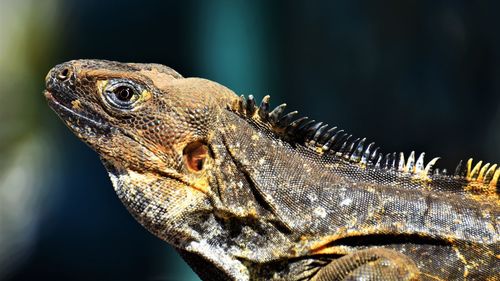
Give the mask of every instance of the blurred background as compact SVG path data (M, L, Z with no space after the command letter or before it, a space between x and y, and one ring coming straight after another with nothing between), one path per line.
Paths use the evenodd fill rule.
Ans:
M155 62L171 66L185 76L198 76L217 81L242 94L253 94L259 99L270 93L274 105L287 101L290 109L343 128L358 136L365 136L381 145L384 151L425 151L429 157L443 156L439 166L453 169L460 159L470 157L496 162L500 162L500 22L498 1L281 1L124 1L0 0L0 280L198 280L196 276L167 244L154 237L135 222L118 200L97 155L70 133L47 106L42 94L45 74L54 65L70 59L93 58L133 62Z

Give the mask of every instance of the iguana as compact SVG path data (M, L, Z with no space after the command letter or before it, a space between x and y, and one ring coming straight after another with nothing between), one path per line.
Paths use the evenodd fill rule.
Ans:
M437 158L424 163L424 154L381 153L379 148L363 139L356 138L342 130L298 115L295 111L287 113L283 104L271 109L267 95L258 106L252 96L240 97L220 84L200 78L185 78L171 68L157 64L123 63L99 60L74 60L56 66L47 74L45 95L50 106L73 132L99 154L119 198L130 212L145 228L174 247L203 280L500 280L500 205L498 188L499 166L470 161L459 165L453 175L434 168Z

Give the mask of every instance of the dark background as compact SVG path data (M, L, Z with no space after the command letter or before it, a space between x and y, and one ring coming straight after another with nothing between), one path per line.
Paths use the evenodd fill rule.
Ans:
M196 76L218 81L240 94L253 94L259 99L270 93L274 105L287 101L290 109L343 128L358 136L365 136L381 145L384 151L426 152L428 157L443 156L439 166L453 169L460 159L472 157L489 161L500 161L500 36L499 1L493 1L337 1L51 1L0 1L0 280L197 280L196 276L167 244L154 237L133 220L118 200L97 155L76 138L48 108L42 95L45 74L54 65L70 59L93 58L133 62L154 62L169 65L185 76Z

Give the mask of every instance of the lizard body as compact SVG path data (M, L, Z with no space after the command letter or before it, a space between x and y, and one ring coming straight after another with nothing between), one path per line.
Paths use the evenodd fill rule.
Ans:
M458 167L452 176L433 168L437 158L425 163L423 155L410 154L406 160L403 154L384 154L364 139L356 139L341 130L307 118L298 118L294 112L284 114L285 105L270 109L268 96L258 106L252 97L239 97L221 84L198 78L185 78L170 68L155 64L132 64L94 60L75 60L56 66L47 74L45 94L51 107L77 136L98 152L109 174L117 195L134 217L152 233L174 246L199 275L206 280L450 280L500 280L500 205L497 186L500 170L497 166L469 161Z

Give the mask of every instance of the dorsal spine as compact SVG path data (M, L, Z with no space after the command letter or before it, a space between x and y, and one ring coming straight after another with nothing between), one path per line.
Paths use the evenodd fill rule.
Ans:
M433 176L448 176L455 179L462 179L468 182L481 185L491 191L495 192L500 176L500 167L496 164L492 165L488 163L483 165L481 160L474 165L471 157L464 166L462 161L458 164L453 175L447 175L446 169L434 169L435 164L441 158L437 157L431 159L426 165L424 159L425 153L420 153L417 158L413 150L406 161L404 153L389 153L385 155L380 152L380 148L375 146L374 142L367 142L366 138L355 138L343 130L318 121L313 120L305 116L299 117L297 111L285 113L286 104L282 104L270 110L270 95L266 95L263 99L258 107L252 94L246 98L242 95L233 104L229 105L228 109L244 117L269 129L280 138L291 143L303 145L322 155L325 154L340 158L351 163L359 165L364 168L368 167L377 169L397 171L425 180Z

